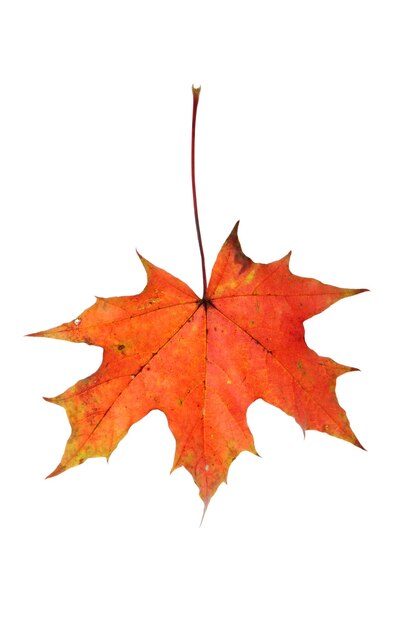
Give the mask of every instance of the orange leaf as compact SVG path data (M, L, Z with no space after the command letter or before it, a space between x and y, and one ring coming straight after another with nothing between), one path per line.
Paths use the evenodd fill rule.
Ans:
M220 484L226 480L230 463L244 450L256 453L252 436L246 421L247 407L259 397L294 417L303 430L313 429L338 437L361 447L335 394L336 377L353 369L318 355L305 344L303 322L342 298L360 293L363 289L343 289L324 284L316 280L293 275L289 269L289 254L279 261L268 264L255 263L243 253L238 238L236 225L218 255L205 298L201 299L183 282L141 258L148 277L147 285L141 295L100 299L75 320L52 329L32 335L92 344L103 348L103 361L98 371L50 401L65 408L72 428L61 462L51 475L56 475L93 457L109 457L131 426L154 409L163 410L176 441L176 450L173 468L184 466L194 478L206 507Z

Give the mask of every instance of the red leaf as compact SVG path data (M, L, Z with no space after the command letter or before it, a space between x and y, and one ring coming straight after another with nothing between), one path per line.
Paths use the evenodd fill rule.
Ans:
M274 263L262 264L252 262L242 251L238 238L236 225L218 255L205 298L201 299L183 282L141 258L148 277L147 286L140 295L99 299L76 320L34 335L92 344L103 347L103 361L98 371L50 401L66 408L72 431L61 462L51 475L56 475L93 457L109 457L131 426L153 409L159 409L166 414L169 426L176 440L176 450L173 469L183 466L192 474L206 507L220 484L225 481L231 463L243 449L256 453L252 436L246 421L247 407L259 397L294 417L303 430L313 429L338 437L361 447L335 394L336 377L353 369L318 355L305 344L303 322L342 298L360 293L363 289L343 289L324 284L316 280L293 275L289 269L289 255Z

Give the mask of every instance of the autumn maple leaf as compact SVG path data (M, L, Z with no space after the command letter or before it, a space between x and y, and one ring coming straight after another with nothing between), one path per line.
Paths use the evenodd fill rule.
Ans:
M176 449L173 469L183 466L192 474L206 507L220 484L226 480L230 464L244 450L256 453L253 438L247 424L246 413L250 404L260 398L293 416L304 431L312 429L338 437L361 447L336 397L335 388L337 377L353 369L318 355L305 344L303 322L345 297L360 293L364 289L343 289L324 284L314 279L295 276L289 269L289 254L280 260L269 264L255 263L244 254L239 243L236 225L220 251L207 286L196 205L194 174L194 133L198 94L194 88L193 133L193 191L204 278L204 294L201 299L182 281L140 257L147 274L147 285L141 294L133 296L102 298L73 321L34 335L90 344L103 347L103 361L98 371L49 401L66 408L72 431L60 463L50 476L54 476L93 457L109 457L131 426L154 409L163 410L176 441Z

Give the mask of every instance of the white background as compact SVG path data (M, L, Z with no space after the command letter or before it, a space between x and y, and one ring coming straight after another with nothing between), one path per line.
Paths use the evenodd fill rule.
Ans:
M416 538L415 273L416 149L416 18L414 1L193 1L2 1L0 13L1 237L2 298L1 415L2 424L1 479L1 621L8 626L90 624L209 626L213 624L318 625L416 624ZM163 414L155 412L133 427L109 460L95 459L56 478L43 480L59 461L70 430L63 410L42 400L42 396L54 396L99 367L99 348L23 336L71 320L93 303L93 297L139 293L146 281L134 249L201 291L200 263L194 229L189 171L191 83L202 84L197 135L197 177L201 220L208 268L238 218L243 250L256 261L270 262L293 250L291 271L343 287L368 287L371 292L340 302L306 324L307 343L320 354L361 369L338 380L337 395L367 453L318 432L303 434L292 418L258 400L247 413L261 459L244 452L231 467L228 481L213 498L202 527L198 528L203 507L192 479L183 469L169 475L175 446Z

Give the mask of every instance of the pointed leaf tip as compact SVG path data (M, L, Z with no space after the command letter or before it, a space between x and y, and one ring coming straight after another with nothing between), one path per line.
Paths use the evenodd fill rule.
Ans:
M242 252L242 249L238 234L238 230L240 222L238 221L237 221L229 235L226 240L224 245L230 245Z
M60 405L59 398L61 396L57 396L55 397L43 397L42 399L46 401L47 402L58 405Z
M203 512L199 526L201 528L206 514L207 508L208 505L205 505L203 511Z
M359 440L355 437L355 441L352 442L355 446L365 451L367 451L365 447L361 444Z
M66 468L60 464L55 468L56 469L44 478L47 479L48 479L56 476L64 472Z
M146 272L148 273L148 270L151 270L154 266L151 262L147 260L144 256L140 254L138 250L136 250L137 255L143 266Z
M201 528L210 502L211 501L211 497L204 498L202 498L203 500L204 506L202 516L199 527Z
M239 240L238 235L238 229L240 224L240 220L238 220L234 226L228 237L228 240L235 239Z
M365 289L361 288L359 289L348 289L347 288L345 297L349 297L361 294L362 293L369 292L369 289Z
M41 332L31 333L24 335L26 337L44 337L45 335L45 331L39 331Z

